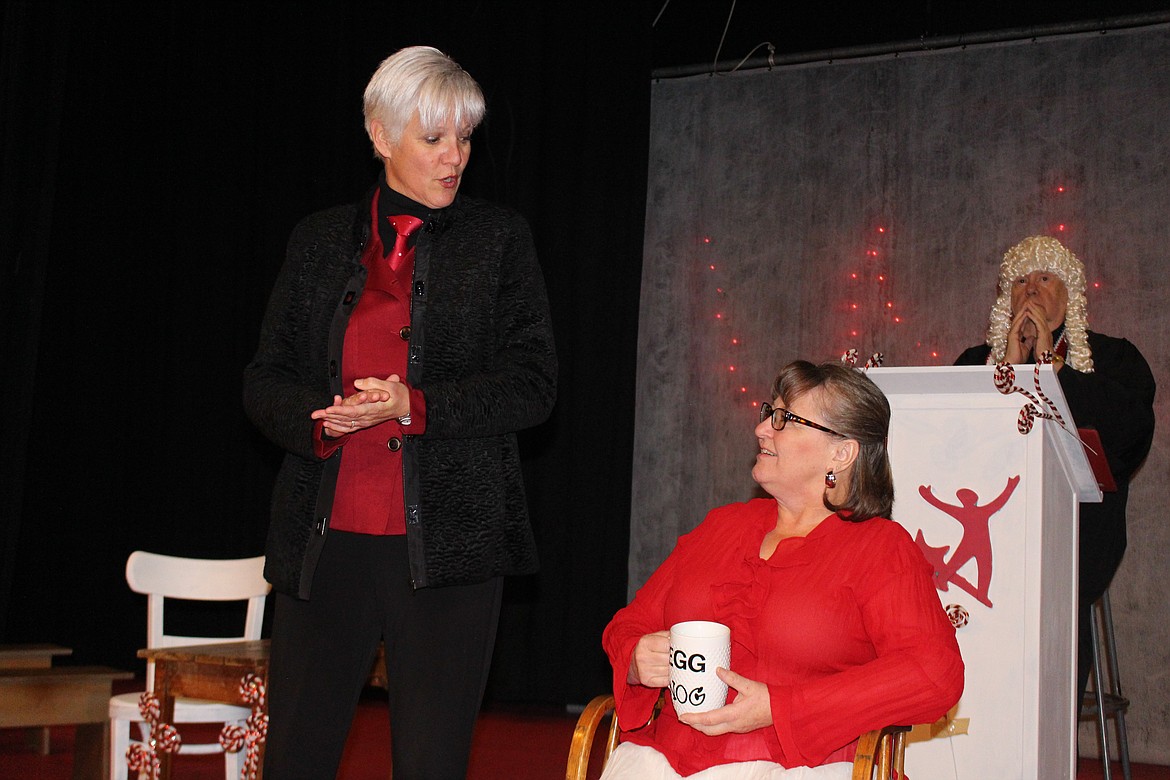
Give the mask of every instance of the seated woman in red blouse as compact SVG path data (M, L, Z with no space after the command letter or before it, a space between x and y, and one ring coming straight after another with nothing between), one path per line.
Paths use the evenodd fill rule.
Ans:
M889 518L894 488L885 444L891 408L883 394L863 373L840 364L796 361L782 369L754 432L759 448L751 476L771 496L714 509L694 531L680 538L674 551L605 629L603 643L613 666L618 720L627 734L608 762L602 780L691 777L715 778L849 778L858 735L886 725L934 722L959 700L963 686L963 665L952 627L938 599L927 562L906 531ZM729 686L728 705L705 713L678 715L670 705L647 726L661 689L669 683L669 626L687 620L718 621L731 627L731 669L717 672Z

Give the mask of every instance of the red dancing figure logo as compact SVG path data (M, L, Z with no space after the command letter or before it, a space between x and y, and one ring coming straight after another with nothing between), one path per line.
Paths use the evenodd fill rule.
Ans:
M919 492L928 503L957 520L963 526L963 536L948 560L946 554L950 546L933 547L927 544L920 528L916 534L915 541L933 568L936 589L946 592L952 583L968 593L988 607L993 607L989 595L993 569L990 523L991 517L1006 504L1020 481L1019 475L1008 479L1006 487L996 499L982 506L978 505L979 495L974 491L963 487L956 491L957 505L947 504L934 495L930 485L919 486ZM975 560L978 571L978 586L974 585L957 571L971 560Z

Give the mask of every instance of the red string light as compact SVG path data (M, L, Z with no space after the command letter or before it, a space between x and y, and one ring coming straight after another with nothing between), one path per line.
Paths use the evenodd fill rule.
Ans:
M731 313L724 308L714 311L714 320L724 326L731 324ZM728 306L726 288L720 284L713 288L717 296L722 299L719 305L724 307ZM710 256L703 258L709 272L716 273L720 271L719 265L711 260L717 259ZM705 247L710 247L715 243L710 235L698 237L699 243ZM738 335L729 335L729 348L738 348L742 342ZM737 365L729 362L724 367L728 374L735 374L738 370ZM743 385L738 385L738 396L744 396L748 395L748 388Z
M883 338L882 329L893 323L901 324L903 318L891 316L894 304L889 291L875 293L884 296L875 300L874 291L871 287L870 291L858 289L848 294L853 300L844 301L846 310L855 317L842 331L842 338L848 342L843 348L871 347L876 345L858 344L857 339L871 339L879 343ZM849 272L850 280L856 282L864 280L883 288L893 284L888 263L892 254L890 242L891 232L887 225L874 221L858 249L862 262L874 264L866 267L864 271L854 270ZM883 325L881 318L875 317L878 312L888 318Z

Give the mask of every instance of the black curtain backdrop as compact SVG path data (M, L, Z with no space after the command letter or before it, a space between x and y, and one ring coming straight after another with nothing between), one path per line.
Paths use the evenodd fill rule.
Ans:
M254 350L260 318L292 224L314 210L359 197L378 171L361 124L360 93L379 60L402 46L427 43L447 51L481 82L488 99L488 118L476 135L464 191L515 206L532 222L550 295L561 366L558 403L551 421L522 437L530 501L544 565L539 575L509 582L489 697L499 701L581 703L611 684L599 632L626 597L635 354L645 199L652 10L644 3L435 2L419 3L7 3L0 24L0 320L6 428L0 458L0 642L56 642L74 648L73 661L139 669L135 652L145 641L145 604L124 585L123 562L134 548L179 555L235 557L262 553L271 484L281 455L246 422L240 403L240 372ZM203 627L221 620L216 611L189 610L178 618Z

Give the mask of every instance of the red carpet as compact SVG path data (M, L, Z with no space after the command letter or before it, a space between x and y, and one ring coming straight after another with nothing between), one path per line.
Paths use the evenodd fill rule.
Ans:
M555 709L523 707L485 711L478 722L468 780L545 780L563 778L576 717ZM31 743L32 731L25 729L0 729L0 778L17 780L69 780L73 766L73 728L55 726L51 731L51 754L40 756ZM389 750L389 723L385 702L372 698L361 702L353 724L338 777L344 780L386 780L391 776ZM216 756L177 756L173 765L172 780L223 780L223 760Z
M484 712L478 723L468 780L558 780L564 777L568 749L576 718L560 711L536 708L497 708ZM30 745L28 730L0 729L0 778L27 780L67 780L72 775L72 727L52 728L51 754L39 756ZM388 741L389 725L384 702L371 697L361 703L352 728L339 776L343 780L387 780L390 776ZM180 756L175 760L173 780L217 780L223 777L222 760L215 756ZM1170 780L1170 767L1133 765L1133 780ZM1099 780L1102 776L1101 763L1082 759L1076 780ZM1116 766L1113 777L1121 778L1120 766Z

